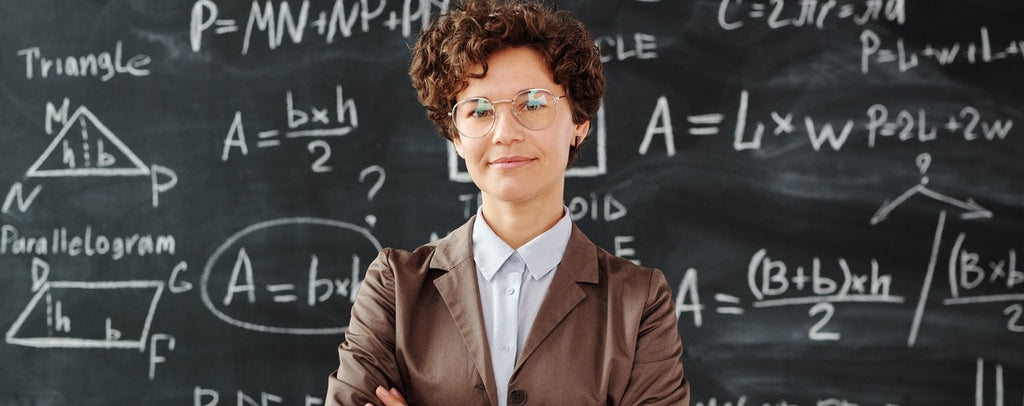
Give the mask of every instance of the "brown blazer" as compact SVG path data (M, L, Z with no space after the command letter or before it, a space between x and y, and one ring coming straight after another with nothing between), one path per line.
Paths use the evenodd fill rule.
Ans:
M689 405L689 386L683 375L681 356L683 350L670 290L662 271L641 267L598 248L574 225L563 259L526 340L509 384L509 405ZM472 219L445 238L412 251L384 249L369 267L354 304L344 342L339 347L339 368L330 375L326 405L350 405L379 404L373 392L378 385L398 388L411 406L452 405L497 405L497 397L480 302L472 246Z

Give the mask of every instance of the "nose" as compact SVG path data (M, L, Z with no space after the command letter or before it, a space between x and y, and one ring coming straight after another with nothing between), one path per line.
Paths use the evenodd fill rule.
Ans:
M522 130L524 129L513 115L512 104L508 103L510 108L504 109L497 108L495 112L495 120L491 142L497 144L508 144L514 142L521 141L523 138Z

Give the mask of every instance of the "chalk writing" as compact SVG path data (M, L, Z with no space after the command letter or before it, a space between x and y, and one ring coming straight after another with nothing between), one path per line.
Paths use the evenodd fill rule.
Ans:
M937 127L929 126L925 109L919 109L915 112L901 110L894 121L888 121L889 111L884 105L876 104L868 108L867 113L869 120L866 126L868 133L868 146L874 148L879 136L893 138L903 141L916 140L922 142L935 141L938 137ZM1012 120L996 120L986 121L982 119L981 114L977 109L971 106L963 107L958 113L948 115L948 119L944 122L940 128L951 134L961 136L966 141L982 140L993 141L1004 141L1014 125ZM981 133L976 132L980 129Z
M147 76L151 73L146 67L153 61L147 54L137 54L131 57L127 61L123 61L122 40L115 43L113 54L107 50L97 54L93 53L81 56L53 57L43 56L41 47L29 47L17 51L17 55L24 58L25 68L25 77L30 80L37 76L41 79L46 79L52 77L96 77L105 82L110 80L118 74L125 74L136 77Z
M695 406L799 406L798 404L789 402L785 400L781 400L761 402L750 401L747 396L741 396L733 400L723 400L720 402L717 398L713 397L703 401L696 401ZM815 406L868 406L874 404L855 403L847 399L835 398L823 398L815 400ZM899 406L898 404L887 402L883 404L877 404L880 406Z
M580 196L574 196L568 199L568 204L570 215L574 222L588 217L594 221L602 220L606 222L612 222L623 218L628 214L628 210L626 206L616 199L614 195L609 192L600 198L597 193L591 193L588 197Z
M886 201L871 219L871 224L876 225L888 218L889 213L912 197L920 195L939 201L960 209L964 211L960 218L967 219L988 218L992 217L992 213L968 199L964 202L933 191L927 187L928 179L925 175L932 161L930 154L925 153L919 155L915 161L922 175L919 184L909 189L893 201ZM926 304L930 291L935 272L938 256L946 220L946 210L940 210L927 269L923 282L907 343L909 348L915 345Z
M359 272L361 268L359 256L352 255L351 278L341 279L319 278L319 257L311 254L308 269L308 277L303 290L297 290L296 284L268 284L263 287L270 294L272 302L279 303L290 303L299 301L298 293L306 294L303 301L310 306L325 302L334 295L346 296L349 302L354 302L356 292L360 283ZM238 252L223 299L223 306L230 306L237 294L243 293L250 304L257 302L257 286L255 280L253 262L243 246Z
M327 302L333 298L343 298L349 304L353 301L360 283L360 275L370 258L382 248L379 243L366 229L341 221L311 218L284 218L254 224L230 236L207 261L201 280L201 298L209 310L222 321L235 326L259 332L299 335L329 335L343 333L348 325L338 325L336 320L302 317L309 314L308 308ZM273 325L263 309L274 308L276 312L290 312L296 315L289 326ZM272 244L287 244L288 249L277 251ZM296 235L306 235L302 241ZM338 276L324 276L329 273Z
M664 137L667 157L676 155L675 140L668 100L665 96L660 96L657 101L648 124L646 131L638 151L642 155L646 155L651 144L654 135L661 133Z
M872 30L866 28L860 36L861 50L860 68L862 73L869 74L872 66L895 63L901 73L919 67L922 59L927 59L940 66L956 64L988 64L1004 61L1024 62L1024 39L1014 39L1006 41L1004 45L993 45L987 26L982 26L979 30L978 42L956 43L940 46L929 43L918 49L906 44L902 36L896 39L894 48L884 48L882 38Z
M164 354L175 350L176 343L176 339L174 336L166 334L153 334L150 339L149 347L150 349L148 377L150 381L155 380L157 365L167 362L167 358ZM163 348L166 348L166 352L161 352L161 343L165 343Z
M10 344L42 348L85 348L134 349L145 351L153 317L164 286L162 281L118 281L102 282L46 281L40 287L6 334L5 341Z
M634 58L640 60L655 59L658 57L657 50L657 40L654 35L637 32L630 36L621 34L600 36L594 40L601 53L601 62L606 63L614 61L621 61Z
M799 266L793 269L784 262L767 256L766 250L760 249L752 256L748 270L748 287L755 300L751 305L755 308L766 308L810 304L809 317L819 317L808 332L808 338L815 341L837 341L841 339L841 333L826 328L835 314L835 303L845 302L899 304L904 302L904 297L891 295L892 275L880 273L877 262L872 259L870 274L853 272L846 259L840 258L836 262L841 272L839 277L823 275L820 259L816 257L812 260L810 272ZM702 327L706 305L701 301L698 285L698 275L696 269L689 267L675 292L675 310L677 318L691 312L694 326ZM715 312L722 315L739 316L746 314L740 297L720 292L714 294ZM785 297L791 290L795 293Z
M613 255L627 259L636 264L641 266L642 261L636 258L636 250L632 245L636 239L634 235L615 235L613 238Z
M321 398L305 394L300 403L294 401L285 403L286 397L265 391L260 391L259 394L248 393L242 390L238 390L233 393L235 402L226 402L225 405L250 406L267 406L273 404L291 404L309 406L323 405L325 401ZM214 389L199 386L195 386L192 392L193 406L216 406L221 404L221 391Z
M703 311L705 307L702 303L699 295L698 284L698 275L696 269L690 267L684 275L682 281L675 292L676 296L675 309L677 319L684 313L688 312L692 313L694 326L701 327L703 323ZM728 297L731 303L739 303L739 299L734 297ZM735 314L742 314L741 309Z
M965 106L955 113L949 114L941 126L929 125L926 109L901 110L891 122L889 111L883 104L873 104L866 110L867 120L865 125L867 146L872 149L882 145L879 141L891 139L903 142L917 141L923 143L937 141L943 134L959 137L968 142L1002 142L1008 139L1014 124L1012 119L984 119L974 106ZM741 92L732 147L737 151L761 149L768 129L766 122L775 126L771 131L772 136L805 135L814 151L830 150L841 151L856 134L855 120L849 119L836 122L823 122L808 115L803 117L803 135L798 131L800 122L794 123L794 113L772 111L768 120L755 121L753 132L748 134L747 127L749 112L749 93L745 90ZM708 131L708 135L715 135L718 131Z
M318 11L310 9L310 0L304 0L295 12L289 2L281 1L274 8L274 3L268 0L261 7L258 0L252 1L244 31L240 29L237 19L221 18L218 4L211 0L198 0L193 5L189 27L190 44L194 53L202 50L203 38L211 29L215 35L242 33L241 55L248 54L256 37L262 32L266 34L266 49L273 50L283 45L285 40L290 40L293 45L303 43L307 32L320 37L329 45L341 38L351 38L356 32L367 33L374 27L383 27L393 32L399 29L403 38L413 35L413 29L425 26L433 15L444 13L448 6L448 0L403 0L400 10L388 10L388 0L375 1L371 7L371 0L361 0L349 2L344 0L335 0L329 10Z
M66 123L44 152L29 169L25 176L32 177L80 176L149 176L149 168L108 128L85 106L80 106L70 117L64 116L55 120ZM48 163L55 167L51 169L41 168ZM73 139L70 134L73 130L78 139ZM95 132L90 140L90 130L94 128ZM59 159L55 154L60 147Z
M86 106L80 106L69 118L67 114L69 101L65 98L61 108L57 109L49 102L47 106L46 123L48 128L52 121L65 124L45 150L26 172L26 177L93 177L145 176L151 178L152 202L154 208L158 207L160 194L168 191L176 186L178 181L177 174L169 168L154 164L148 167L108 128ZM90 128L95 131L90 137Z
M344 96L344 88L340 85L336 85L334 95L333 106L325 107L311 105L307 108L297 108L291 90L285 93L285 112L284 116L287 120L287 129L271 129L258 132L257 148L280 147L282 134L285 139L315 139L307 143L308 152L316 157L310 168L315 173L331 172L333 168L326 164L332 155L332 147L325 139L346 136L353 132L359 125L357 108L354 100ZM247 156L249 152L249 143L246 137L241 111L236 111L223 142L221 160L227 162L234 150Z
M870 223L874 225L884 221L892 211L913 197L920 195L944 203L962 210L961 219L991 218L993 213L969 198L964 200L945 195L928 187L929 180L926 174L931 162L931 154L924 153L915 158L921 174L920 182L906 191L896 198L891 200L886 200L871 218Z
M1024 8L1010 0L967 4L897 0L554 1L585 20L609 83L579 159L566 173L566 212L599 246L624 259L663 270L686 351L684 360L698 406L869 406L928 405L1021 406L1024 361L1015 349L1024 335L1024 271L1017 159L1021 140L1020 72L1024 65L1024 36L1016 24ZM156 2L79 2L55 11L34 2L5 2L0 22L8 78L0 81L0 144L5 147L0 253L4 341L0 345L0 360L17 367L0 376L0 404L192 404L196 406L324 405L323 378L338 363L329 355L344 337L352 307L381 244L408 248L439 237L482 204L465 164L424 118L408 84L408 55L418 30L450 7L448 0L192 0L179 4ZM586 94L566 87L573 108ZM377 95L410 94L394 103ZM85 364L92 374L74 374Z
M902 25L906 22L905 0L863 0L859 1L815 0L775 0L763 1L721 0L718 7L717 22L721 28L727 30L735 30L744 26L747 21L763 20L772 30L789 27L812 27L823 30L828 22L851 22L857 25L864 25L870 22L895 22Z
M979 253L970 251L966 242L967 238L967 232L960 232L956 239L950 254L948 272L948 279L951 296L942 302L947 305L1015 301L1024 301L1024 291L1019 288L1024 288L1024 272L1017 269L1017 259L1018 251L1012 248L1007 250L1004 257L990 259L986 261Z
M595 221L613 222L622 219L628 215L628 208L611 193L600 195L595 192L585 196L566 196L566 202L570 216L573 221L588 219ZM474 215L482 204L481 193L471 193L461 194L457 197L463 208L463 217L467 219Z
M809 270L801 265L794 268L781 260L773 259L767 255L767 250L761 249L752 255L747 271L747 280L750 293L757 299L752 306L760 308L792 305L811 304L826 302L857 302L902 303L905 298L891 295L892 275L882 274L878 263L874 258L870 262L870 272L856 273L846 259L840 257L835 262L840 273L832 277L822 274L822 262L818 257L812 258ZM797 297L783 297L790 292L796 293Z
M809 339L817 341L835 341L841 339L841 334L826 327L835 314L835 303L855 302L866 303L901 304L906 301L904 297L891 294L893 275L881 272L881 266L876 258L869 259L870 271L858 271L844 257L836 258L833 272L825 273L820 257L812 257L809 268L803 265L793 266L785 261L769 256L767 249L759 249L752 256L747 267L747 286L754 300L751 307L760 308L811 304L808 315L818 319L808 332ZM960 233L950 254L948 275L951 297L944 300L944 305L960 305L976 303L1013 302L1024 300L1020 287L1024 287L1024 273L1016 269L1017 250L1009 249L1005 257L986 261L966 246L966 233ZM961 218L967 220L992 217L992 213L970 199L959 200L934 191L929 186L927 172L932 162L931 154L923 153L914 160L922 176L919 183L895 199L886 201L869 222L876 225L886 220L896 208L918 195L941 202L963 211ZM916 306L907 344L911 347L915 344L934 276L946 218L946 210L941 210L932 244L932 249ZM705 307L699 296L696 269L687 270L676 292L676 314L692 313L695 327L701 327ZM740 297L717 291L714 296L717 314L744 315L745 311ZM1012 332L1024 331L1018 324L1024 309L1012 304L1002 310L1007 317L1007 329Z
M383 186L386 180L386 171L379 165L371 165L362 170L359 175L359 182L365 182L370 175L376 174L376 180L367 192L367 200L372 201L375 196ZM371 228L375 226L377 221L377 217L371 214L365 217L365 220Z
M993 405L998 406L1004 406L1006 403L1006 385L1004 375L1004 366L1000 363L993 364L993 378L992 389ZM985 360L979 356L976 361L974 400L974 406L985 406L985 375Z
M20 182L15 182L11 187L4 201L1 212L6 214L11 212L12 205L16 204L18 210L22 212L27 212L33 202L42 190L42 185L35 185L26 197L24 191L24 185Z
M3 224L0 228L0 255L22 255L45 256L65 255L71 257L83 256L88 257L108 257L115 260L119 260L127 256L166 255L175 255L176 239L173 234L135 234L119 236L112 236L101 233L95 233L92 226L77 230L66 227L53 228L50 234L23 235L13 224Z

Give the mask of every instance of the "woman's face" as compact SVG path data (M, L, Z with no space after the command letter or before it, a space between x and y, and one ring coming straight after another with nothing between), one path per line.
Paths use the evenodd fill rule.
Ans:
M453 145L464 160L471 177L486 199L494 199L511 203L563 204L564 177L570 146L580 143L588 132L589 122L577 125L572 122L572 114L569 98L554 100L556 113L550 125L540 130L531 130L519 123L513 115L513 103L497 103L493 105L494 125L490 132L478 138L470 138L456 134ZM529 48L519 47L501 50L489 57L487 75L479 79L469 78L467 88L456 95L457 100L480 97L495 101L512 99L525 90L534 89L547 89L556 97L567 95L563 87L554 83L553 77L539 53ZM482 71L482 67L477 67L477 72Z

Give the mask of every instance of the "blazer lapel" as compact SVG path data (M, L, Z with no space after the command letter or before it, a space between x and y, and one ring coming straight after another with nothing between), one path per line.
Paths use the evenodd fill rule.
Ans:
M573 229L561 262L559 264L548 292L542 303L535 320L529 331L522 353L519 357L515 369L518 370L562 320L581 302L586 298L586 292L580 287L581 283L598 283L597 256L596 247L574 223Z
M472 224L475 219L471 218L468 222L439 241L430 263L430 268L448 271L435 279L434 284L456 324L479 374L482 379L491 404L497 406L497 395L495 381L486 336L476 277L476 268L472 252Z

